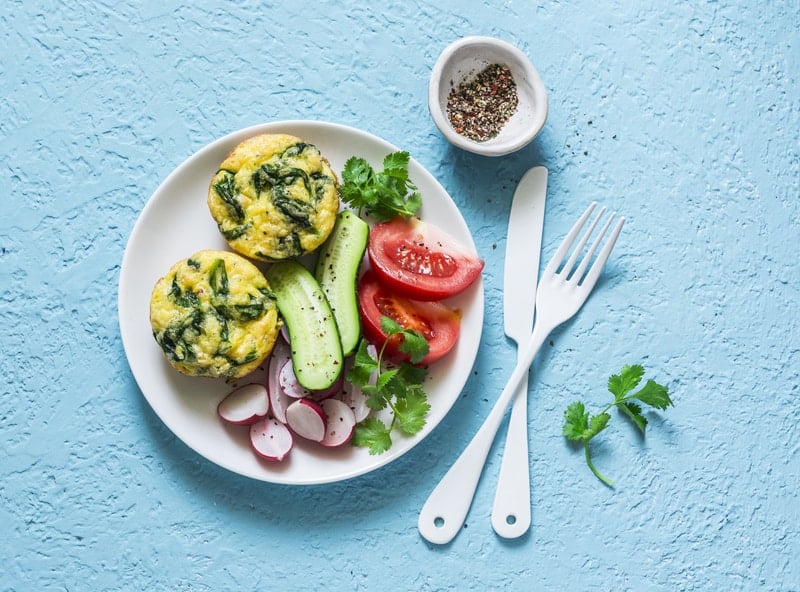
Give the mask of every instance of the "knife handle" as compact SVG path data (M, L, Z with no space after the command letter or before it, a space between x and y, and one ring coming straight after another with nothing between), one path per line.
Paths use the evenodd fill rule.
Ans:
M531 500L527 411L528 399L527 395L528 385L528 376L522 379L515 395L510 415L500 471L491 518L492 527L497 534L505 538L518 538L527 532L531 523Z

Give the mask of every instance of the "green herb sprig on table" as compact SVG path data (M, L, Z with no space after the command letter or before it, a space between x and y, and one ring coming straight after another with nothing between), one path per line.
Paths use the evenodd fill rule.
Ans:
M641 365L625 365L619 373L611 376L608 382L608 389L614 396L614 401L606 406L599 414L591 415L586 411L583 403L579 401L574 402L567 407L564 414L565 422L563 426L563 433L569 440L583 443L587 465L595 476L611 487L614 481L600 474L592 462L589 445L591 440L600 433L605 430L611 417L608 412L612 407L616 407L633 422L644 435L648 420L642 413L641 403L660 410L664 410L673 404L668 393L668 388L649 379L640 390L631 392L640 384L645 372Z
M417 331L405 329L388 317L381 317L381 330L388 336L375 358L370 354L366 340L362 340L356 353L353 366L345 379L360 388L367 397L367 406L375 412L390 407L393 417L388 425L379 418L371 416L361 422L356 427L353 442L356 446L368 447L370 454L381 454L392 446L391 432L395 429L410 436L418 433L425 425L430 406L422 385L428 370L415 365L427 355L429 347L424 337ZM383 358L386 345L392 339L400 339L399 350L409 356L410 362L391 366L386 365Z
M386 156L383 161L383 171L377 172L362 158L353 156L346 161L342 174L342 183L340 193L343 201L358 211L360 215L368 214L380 221L387 221L399 216L407 218L413 216L421 208L421 196L416 187L409 179L408 168L410 157L408 152L398 151Z

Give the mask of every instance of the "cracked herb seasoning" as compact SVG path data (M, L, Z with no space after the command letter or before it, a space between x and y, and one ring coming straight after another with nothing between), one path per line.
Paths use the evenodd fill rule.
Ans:
M518 102L517 87L511 72L507 65L491 64L478 73L474 79L466 81L450 91L447 101L447 117L457 133L469 139L481 142L494 138L517 110Z

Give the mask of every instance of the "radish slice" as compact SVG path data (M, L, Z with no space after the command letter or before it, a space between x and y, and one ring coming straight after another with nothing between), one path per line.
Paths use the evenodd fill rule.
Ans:
M325 435L320 442L321 446L332 447L338 447L350 441L355 430L356 420L354 413L346 403L334 398L330 398L321 402L320 405L327 418Z
M337 399L347 405L354 415L356 423L360 422L367 418L371 410L367 405L367 398L359 387L346 382L344 389Z
M337 398L347 404L353 412L357 423L363 421L368 416L371 411L367 405L367 397L363 393L360 388L345 380L342 391ZM344 374L348 374L354 363L354 357L352 356L345 360ZM370 344L367 349L368 353L374 358L377 358L377 351L374 345ZM377 380L377 371L374 371L370 376L368 383L374 385Z
M267 388L261 384L253 383L244 385L232 391L218 404L217 411L220 417L230 423L238 425L249 425L266 416L269 410L269 399Z
M309 395L306 397L318 402L320 402L329 398L339 395L342 391L344 387L344 376L342 372L339 377L331 387L323 390L315 390L309 391Z
M316 401L320 401L340 393L343 386L343 377L340 375L339 379L329 388L321 390L309 390L302 386L297 379L293 369L293 363L289 359L278 372L278 381L280 388L287 396L295 399L302 398L309 398Z
M298 435L312 441L319 442L326 436L326 416L320 405L315 402L308 399L297 399L287 407L286 412L287 425Z
M285 409L292 402L286 395L280 385L279 377L280 371L288 360L290 360L290 349L288 343L283 339L279 337L277 340L269 361L269 366L267 372L267 383L272 414L277 419L282 423L286 423Z
M277 389L277 390L269 392L270 405L271 415L276 419L282 423L286 423L286 408L294 401L284 393L281 389Z
M291 433L286 426L273 418L263 419L250 426L250 436L251 444L255 452L261 457L267 460L274 461L279 461L283 460L293 447L293 438Z
M291 360L288 360L282 367L279 372L278 375L279 384L282 391L289 397L297 399L306 397L310 394L309 390L304 388L297 380L293 370L293 364Z

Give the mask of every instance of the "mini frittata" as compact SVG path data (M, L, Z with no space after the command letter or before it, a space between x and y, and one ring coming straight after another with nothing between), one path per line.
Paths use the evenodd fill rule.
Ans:
M333 229L339 206L338 180L330 165L317 148L292 135L282 134L262 134L250 138L237 145L220 166L210 184L208 195L208 206L219 229L232 249L246 256L263 261L278 261L311 253L321 246Z
M150 319L154 336L171 365L184 374L195 376L238 378L250 373L271 353L281 324L275 298L265 277L254 264L241 256L227 251L203 250L173 265L165 276L158 280L152 292L150 306Z

